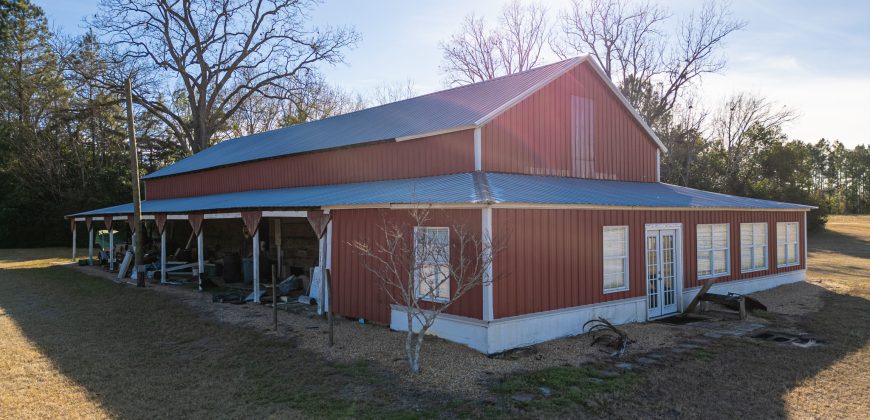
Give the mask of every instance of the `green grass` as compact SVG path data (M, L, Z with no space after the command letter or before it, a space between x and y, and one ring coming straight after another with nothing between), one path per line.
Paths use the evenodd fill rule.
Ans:
M509 398L520 393L527 393L535 396L531 401L525 402L512 400L514 404L523 408L544 411L553 411L557 412L580 405L588 408L601 409L597 404L590 404L598 395L614 393L627 390L638 382L638 375L626 372L614 375L603 374L594 369L585 367L554 367L534 372L512 376L493 386L493 391ZM541 387L549 388L551 393L548 397L542 393Z

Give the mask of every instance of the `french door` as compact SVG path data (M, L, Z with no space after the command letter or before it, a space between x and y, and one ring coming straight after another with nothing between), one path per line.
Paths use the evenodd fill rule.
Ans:
M678 312L678 284L679 278L678 274L679 252L677 229L671 228L667 229L647 229L645 241L647 292L647 302L648 318L654 318Z

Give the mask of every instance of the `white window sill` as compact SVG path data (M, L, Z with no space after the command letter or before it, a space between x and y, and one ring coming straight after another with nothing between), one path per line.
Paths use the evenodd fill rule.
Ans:
M730 276L732 274L729 272L725 272L723 273L719 273L707 275L699 276L697 276L698 281L699 280L706 280L713 279Z
M446 298L442 298L426 297L418 296L417 299L421 301L431 302L436 303L448 303L450 299Z
M743 274L748 273L752 273L757 272L764 271L768 269L769 268L765 266L765 267L751 269L745 270L741 270L742 275Z
M608 289L604 289L604 294L616 293L621 292L629 291L629 287L621 287L623 288Z
M786 268L790 267L799 266L800 264L799 260L798 262L785 264L781 265L777 265L777 268Z

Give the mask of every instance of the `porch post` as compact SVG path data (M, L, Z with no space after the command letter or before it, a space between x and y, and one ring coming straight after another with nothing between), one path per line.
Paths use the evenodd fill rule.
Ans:
M93 266L93 255L94 235L94 230L92 224L88 223L88 265Z
M252 238L253 244L253 278L254 298L254 302L259 303L261 298L259 297L260 291L260 263L259 230L257 229L254 234Z
M199 232L197 235L197 250L198 272L198 277L199 281L198 288L202 292L202 277L204 274L204 252L203 245L204 247L203 234L203 228L201 227Z
M489 264L484 273L482 278L483 300L483 321L492 321L494 317L493 284L492 250L492 209L488 207L482 209L482 237L483 245L482 254Z
M161 233L161 278L160 283L164 285L166 277L167 261L167 256L166 247L167 243L166 238L166 233L165 228Z
M72 259L75 263L76 259L76 223L74 219L73 218L72 227Z
M277 267L277 276L279 280L283 279L282 264L282 237L281 239L282 231L281 225L282 219L280 218L275 218L275 243L276 247Z
M113 230L111 226L109 229L109 249L108 253L109 265L110 271L114 271L114 239Z

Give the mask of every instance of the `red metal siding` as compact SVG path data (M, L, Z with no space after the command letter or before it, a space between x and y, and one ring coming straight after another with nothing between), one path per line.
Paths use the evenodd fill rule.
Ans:
M335 311L339 314L350 317L359 317L382 323L390 323L390 298L381 288L376 278L364 268L362 257L349 245L354 241L364 241L371 245L384 242L384 235L381 230L385 222L402 226L411 237L414 224L408 210L367 209L333 210L332 249L333 284ZM481 209L464 209L462 210L435 210L431 212L427 226L457 227L461 226L476 235L481 235ZM482 287L476 287L468 292L448 309L447 313L482 319ZM457 246L456 234L451 232L451 246ZM458 258L458 252L452 252L451 258ZM454 284L451 290L455 290Z
M592 139L595 170L592 178L652 182L656 180L656 146L645 131L623 106L621 102L588 64L581 64L505 112L484 126L481 131L483 168L488 171L561 176L582 176L572 161L571 142L571 96L589 98L592 102Z
M148 199L172 198L264 189L357 182L427 176L473 171L474 167L473 130L466 130L397 143L385 143L257 161L199 172L166 177L146 181Z
M628 211L553 209L494 209L493 214L493 238L507 238L507 248L494 259L494 309L496 318L512 316L641 296L645 294L645 278L644 245L645 225L652 223L683 223L683 264L684 288L700 286L696 274L696 225L707 223L730 223L731 275L715 280L719 282L769 275L806 268L802 255L799 266L776 268L776 222L800 222L800 245L803 249L805 231L802 212L724 211ZM602 226L629 225L629 291L603 294L602 251ZM768 270L740 274L740 223L768 222Z

